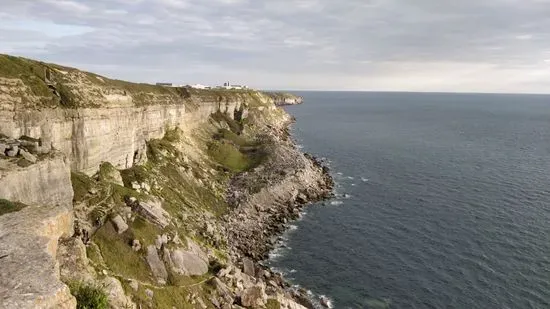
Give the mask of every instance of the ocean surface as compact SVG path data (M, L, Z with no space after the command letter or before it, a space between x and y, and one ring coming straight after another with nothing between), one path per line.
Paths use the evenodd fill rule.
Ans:
M285 236L285 245L273 252L270 265L284 273L293 283L309 290L315 295L325 295L331 299L334 308L446 308L485 309L550 308L550 96L528 95L435 94L391 93L304 92L305 104L285 108L298 119L293 128L294 136L307 152L326 158L337 183L338 198L306 208L306 213Z

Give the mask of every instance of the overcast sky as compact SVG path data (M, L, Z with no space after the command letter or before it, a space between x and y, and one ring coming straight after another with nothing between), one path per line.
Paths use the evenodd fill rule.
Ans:
M266 89L384 90L403 91L541 92L550 94L550 0L228 0L0 0L0 53L15 54L76 67L116 78L145 82L166 81L180 83L220 84L226 81Z

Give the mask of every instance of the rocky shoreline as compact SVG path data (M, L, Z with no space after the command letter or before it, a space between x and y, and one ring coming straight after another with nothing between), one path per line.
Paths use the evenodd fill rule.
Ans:
M281 236L289 227L289 223L299 218L300 214L307 205L327 199L333 196L334 183L328 168L322 162L312 155L302 152L297 146L296 142L290 137L289 128L295 121L293 118L278 128L273 128L269 135L273 145L270 151L272 159L263 165L259 169L236 176L231 182L229 198L237 208L225 219L227 232L234 260L241 261L244 265L254 263L259 273L265 274L263 280L277 278L277 287L288 291L297 302L308 308L315 308L306 290L300 289L291 289L291 285L283 279L282 274L276 274L262 263L269 257L269 253L280 243ZM258 192L249 192L258 183L263 184L263 189Z

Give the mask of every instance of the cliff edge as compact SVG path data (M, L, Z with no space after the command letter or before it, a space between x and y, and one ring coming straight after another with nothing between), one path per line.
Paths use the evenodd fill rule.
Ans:
M92 300L110 308L295 308L313 307L302 292L292 290L281 276L264 267L260 263L276 243L277 236L307 203L325 198L331 194L332 181L327 172L314 158L299 151L286 130L293 119L276 105L301 103L303 99L285 94L266 93L252 90L201 90L128 83L71 68L0 54L0 267L5 270L0 276L0 308L74 308L96 295Z

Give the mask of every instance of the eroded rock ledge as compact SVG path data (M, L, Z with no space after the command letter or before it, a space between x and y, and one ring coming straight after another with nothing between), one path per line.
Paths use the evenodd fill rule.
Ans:
M0 308L74 308L76 303L67 286L96 286L105 293L111 308L298 308L311 307L305 296L289 289L282 277L259 264L273 246L277 237L306 204L330 196L332 181L326 169L312 157L299 152L286 130L293 119L276 105L302 103L302 98L287 94L265 93L254 91L197 90L185 88L169 88L123 82L65 67L0 54L0 208L0 245L0 266L4 271L0 275Z

